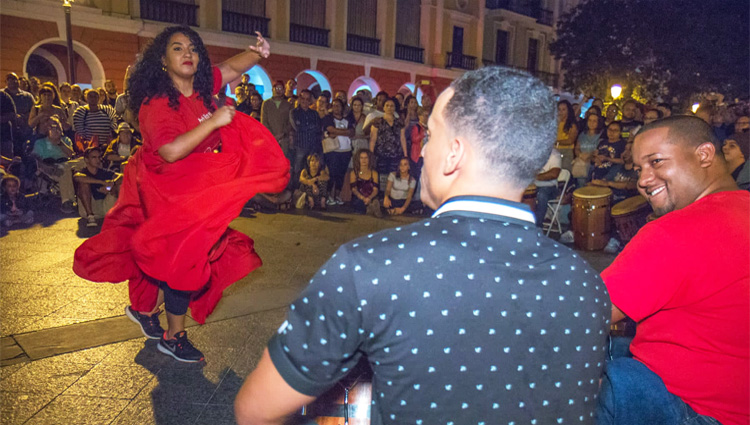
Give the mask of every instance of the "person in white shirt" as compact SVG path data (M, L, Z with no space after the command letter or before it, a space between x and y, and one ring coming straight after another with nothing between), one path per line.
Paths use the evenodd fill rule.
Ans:
M537 204L535 214L537 227L542 227L546 213L548 201L553 199L558 196L559 190L557 180L561 170L562 161L562 157L559 151L553 149L547 162L537 175L534 182L537 187Z

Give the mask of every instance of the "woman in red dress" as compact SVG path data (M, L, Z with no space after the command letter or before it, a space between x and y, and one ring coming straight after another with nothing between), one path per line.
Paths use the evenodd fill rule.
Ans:
M126 308L126 315L140 326L146 338L159 339L158 349L180 361L195 362L203 360L203 354L189 342L185 329L185 316L189 305L194 319L203 324L221 297L223 290L262 264L249 237L227 227L239 214L244 204L257 192L279 192L287 185L289 165L273 136L260 124L243 114L236 114L233 106L215 106L212 96L228 83L238 78L271 52L268 44L259 33L256 45L214 67L198 34L188 27L171 27L164 30L147 46L129 76L130 107L138 114L144 145L129 161L117 205L107 214L101 233L89 239L76 251L74 271L80 276L93 281L110 282L129 281L131 305ZM160 307L164 303L168 326L165 332L159 322Z

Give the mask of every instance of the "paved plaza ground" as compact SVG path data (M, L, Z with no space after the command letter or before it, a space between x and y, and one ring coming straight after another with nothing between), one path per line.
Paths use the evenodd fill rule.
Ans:
M204 424L217 425L234 423L232 402L242 382L255 366L268 339L283 321L285 308L318 269L342 243L366 234L416 221L417 217L394 217L379 219L335 209L329 212L246 213L232 223L232 227L251 236L264 262L263 266L229 288L206 325L200 326L188 319L188 336L206 356L206 364L185 364L177 362L157 351L155 341L144 338L137 327L124 316L124 308L129 304L126 284L93 283L77 277L72 270L73 252L84 239L96 233L99 228L88 228L76 217L42 216L42 222L26 228L14 228L0 234L0 353L2 360L0 371L0 424ZM581 254L600 272L615 256L595 252Z

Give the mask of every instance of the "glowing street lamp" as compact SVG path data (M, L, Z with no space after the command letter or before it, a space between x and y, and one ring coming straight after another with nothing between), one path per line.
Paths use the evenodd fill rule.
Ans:
M614 100L615 99L616 99L621 95L622 91L622 86L617 84L611 86L611 94Z
M691 108L692 112L695 114L699 108L700 106L700 104L698 103L694 103Z

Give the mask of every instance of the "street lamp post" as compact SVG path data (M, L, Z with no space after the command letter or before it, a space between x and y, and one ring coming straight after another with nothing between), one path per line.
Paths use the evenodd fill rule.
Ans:
M63 0L63 6L65 14L66 33L67 43L68 65L69 84L75 84L76 80L74 59L75 55L73 48L72 32L71 17L71 4L73 0Z

